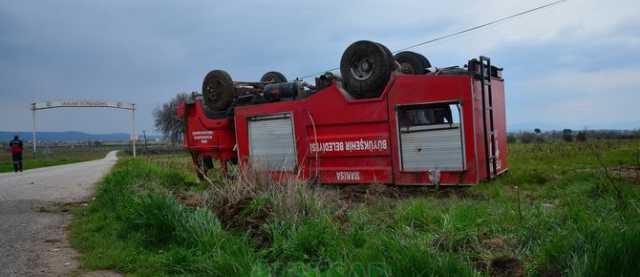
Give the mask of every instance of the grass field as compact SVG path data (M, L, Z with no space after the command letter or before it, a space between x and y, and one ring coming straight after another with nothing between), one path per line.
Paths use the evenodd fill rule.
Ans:
M513 144L509 146L510 172L494 181L467 188L448 189L438 192L428 189L391 188L379 185L363 187L315 187L294 181L275 184L248 172L233 182L212 175L215 185L200 184L190 171L190 159L185 155L169 155L121 160L99 187L95 200L86 208L75 210L76 217L71 228L72 244L84 254L81 259L84 269L111 269L137 276L270 276L274 275L335 276L637 276L640 267L640 141L599 141L586 143Z
M67 146L65 147L55 147L47 148L46 151L39 151L36 156L36 159L33 158L32 152L26 150L23 155L23 168L24 170L43 167L66 164L91 160L102 159L110 150L123 149L119 146L85 147L74 147L72 148ZM13 167L11 158L11 154L8 149L4 149L5 151L0 152L0 172L9 172L13 171Z

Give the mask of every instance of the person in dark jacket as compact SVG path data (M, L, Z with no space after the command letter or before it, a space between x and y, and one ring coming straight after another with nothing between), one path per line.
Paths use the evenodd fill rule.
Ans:
M22 172L23 170L22 158L23 148L23 142L19 139L20 138L16 135L12 141L10 143L10 149L12 153L12 158L14 170L14 172Z

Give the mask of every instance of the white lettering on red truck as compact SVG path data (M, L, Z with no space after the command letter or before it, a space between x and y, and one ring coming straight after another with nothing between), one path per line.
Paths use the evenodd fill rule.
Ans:
M311 152L340 152L345 151L349 152L358 151L368 151L372 152L381 151L386 151L388 148L388 141L385 139L375 139L371 140L359 139L360 140L339 141L317 142L311 143L310 148Z
M194 140L198 140L202 143L206 143L213 138L213 131L193 131L192 134L192 136Z
M336 179L339 181L358 181L360 180L360 176L359 171L337 171L336 174Z

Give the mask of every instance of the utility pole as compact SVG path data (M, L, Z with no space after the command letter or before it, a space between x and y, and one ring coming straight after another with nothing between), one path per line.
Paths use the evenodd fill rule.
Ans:
M148 151L147 146L147 141L146 130L143 130L144 144L145 152L147 152Z
M136 156L136 138L135 119L135 104L132 104L132 111L131 109L132 115L132 119L131 123L132 129L132 133L131 137L132 141L132 149L134 159Z
M36 135L36 103L32 103L32 127L32 142L33 150L32 155L34 160L36 157L37 144Z

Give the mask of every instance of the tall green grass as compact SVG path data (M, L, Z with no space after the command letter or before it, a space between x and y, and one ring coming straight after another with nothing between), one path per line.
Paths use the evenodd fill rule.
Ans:
M112 173L100 184L95 200L89 206L87 210L79 211L79 218L72 225L72 243L86 253L81 259L87 268L110 268L143 276L169 276L173 275L212 276L248 275L257 264L256 256L247 237L230 233L224 230L218 220L209 210L183 208L170 193L179 189L187 189L194 184L194 178L181 172L164 169L141 160L126 160L119 163Z
M635 276L640 270L640 184L629 174L616 173L616 167L637 167L633 154L640 146L639 142L597 142L589 144L568 144L510 145L511 172L495 181L464 189L464 193L423 193L397 198L376 188L353 200L345 189L310 186L298 181L274 182L251 175L244 175L235 180L217 183L204 189L185 168L184 164L172 166L163 155L161 162L150 159L128 159L121 161L100 185L95 199L87 209L79 210L72 227L72 242L83 251L83 266L90 269L109 268L139 276L271 276L275 275L316 276L600 276ZM204 199L197 208L187 208L178 201L186 193L199 195Z

